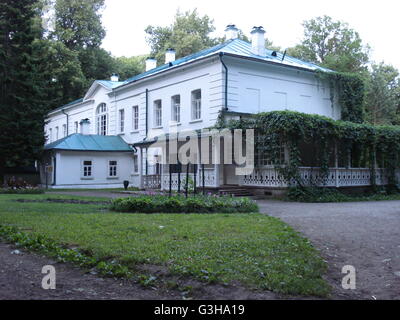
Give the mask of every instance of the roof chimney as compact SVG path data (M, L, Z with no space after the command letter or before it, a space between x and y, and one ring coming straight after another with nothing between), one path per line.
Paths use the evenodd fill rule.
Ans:
M232 25L227 25L225 32L226 40L230 40L237 39L238 37L238 31L239 31L234 24L230 24Z
M111 76L111 81L114 82L118 82L119 80L119 75L115 73Z
M80 133L83 135L90 135L90 120L88 119L83 119L82 121L81 119L80 126Z
M146 59L146 71L148 71L156 68L157 66L157 60L153 57L151 57Z
M174 62L176 59L176 51L174 49L170 48L168 49L167 49L165 57L165 63L167 64L171 62Z
M262 26L258 27L253 27L252 32L251 30L252 40L252 53L259 56L266 56L265 41L265 31Z

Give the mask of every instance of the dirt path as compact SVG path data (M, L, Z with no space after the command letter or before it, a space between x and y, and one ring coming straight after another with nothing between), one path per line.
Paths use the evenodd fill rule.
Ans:
M259 201L260 209L264 212L281 219L305 235L320 251L329 264L329 270L327 278L334 288L336 297L341 298L364 299L400 299L400 201L392 201L316 204L292 203L274 201ZM344 265L353 265L356 269L356 290L352 291L344 290L341 286L342 276L341 272Z
M222 299L235 300L263 300L284 298L267 291L257 292L246 289L239 285L230 286L216 285L208 285L191 280L186 280L185 285L193 288L190 296L178 290L144 288L132 281L103 278L82 271L68 264L57 263L48 258L20 250L18 254L14 254L16 247L6 244L0 243L0 300L166 300L180 300L185 296L195 299L218 300ZM44 274L40 273L45 265L53 265L56 270L56 290L44 290L41 285Z

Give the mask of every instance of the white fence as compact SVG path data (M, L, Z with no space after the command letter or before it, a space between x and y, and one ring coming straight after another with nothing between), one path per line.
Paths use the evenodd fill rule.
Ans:
M306 184L310 185L314 184L322 186L331 187L362 186L367 186L371 185L371 172L369 168L330 168L327 179L323 180L320 168L302 167L300 171L301 180ZM240 185L245 186L276 187L287 187L288 184L275 168L256 168L251 175L243 176L240 179ZM384 169L376 169L376 185L384 185L388 183L388 178ZM397 173L397 178L400 179L400 170Z

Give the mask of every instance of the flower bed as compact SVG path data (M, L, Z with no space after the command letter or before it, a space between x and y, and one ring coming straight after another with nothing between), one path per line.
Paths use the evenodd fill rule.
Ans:
M111 210L119 212L138 213L245 213L258 212L259 210L258 206L255 201L245 198L220 197L212 196L208 197L204 196L198 196L186 198L182 196L174 196L170 197L164 196L157 195L153 196L146 196L123 198L113 200L111 206Z
M23 188L19 189L15 188L0 188L0 194L42 194L45 192L44 189L36 188Z

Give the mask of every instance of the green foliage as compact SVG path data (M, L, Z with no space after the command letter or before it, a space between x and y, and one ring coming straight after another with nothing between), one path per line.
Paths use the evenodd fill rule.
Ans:
M100 260L85 254L83 251L66 248L44 235L30 234L19 231L16 227L5 226L0 224L0 238L2 238L9 242L14 243L19 247L38 252L54 258L59 262L63 263L68 262L83 268L95 268L102 276L119 277L131 277L131 273L127 267L122 265L116 261L109 262Z
M357 123L361 123L364 122L365 114L364 109L365 87L365 83L362 77L354 73L326 72L317 72L317 76L322 80L328 81L331 89L331 99L333 104L335 98L334 93L336 91L338 95L338 101L341 107L341 119L345 121L349 121Z
M279 293L325 296L329 293L330 288L323 278L327 266L310 242L281 220L261 214L224 214L202 215L160 214L150 215L115 213L110 212L99 206L68 204L18 203L14 199L47 199L49 195L24 196L0 195L0 229L1 237L5 238L4 227L13 226L26 231L23 235L29 238L26 243L21 236L10 238L6 241L21 244L30 250L37 250L60 261L72 261L86 269L95 268L108 275L111 267L114 276L123 273L128 269L132 278L145 286L154 286L165 280L170 281L177 278L178 285L184 291L191 291L187 282L181 283L181 279L194 279L206 283L213 282L239 285L252 289L272 290ZM165 276L159 274L155 281L151 274L143 275L145 266L160 266L165 272ZM47 240L51 241L56 247L50 250ZM20 231L13 229L13 234ZM169 287L177 285L169 283Z
M387 169L389 177L389 185L393 186L397 185L395 170L400 167L400 126L376 126L368 124L362 124L346 121L337 121L321 116L288 111L274 111L276 112L260 113L247 120L232 121L226 124L220 123L220 126L234 129L239 128L256 130L256 145L262 151L269 153L272 159L280 159L281 146L286 145L289 150L289 162L284 164L275 163L275 166L283 176L287 182L293 185L304 185L299 172L302 161L300 147L300 142L311 143L319 147L314 157L325 181L329 166L329 158L335 145L345 147L344 156L349 157L352 149L357 147L359 153L364 155L371 170L372 185L375 185L374 177L375 173L375 159L378 154L381 160L379 164Z
M367 76L367 84L366 107L367 119L370 123L377 124L389 124L396 123L398 115L398 108L400 105L400 82L399 71L391 65L386 65L383 63L378 64L373 64L371 73Z
M45 193L45 189L35 188L15 189L10 188L0 188L0 194L43 194Z
M79 50L83 48L98 48L105 36L105 31L102 25L100 12L104 5L104 0L56 0L54 8L55 12L54 22L55 28L53 35L57 40L62 42L69 50Z
M38 18L37 1L30 0L14 1L7 0L0 2L0 126L2 130L0 137L0 183L4 167L9 167L30 165L35 160L40 158L43 145L45 141L43 131L44 120L48 111L48 106L45 100L46 94L43 86L44 76L38 71L38 57L34 55L34 41L41 33L36 23Z
M171 25L166 27L154 26L148 26L145 31L147 35L147 41L152 50L152 55L154 55L159 63L163 64L165 60L165 53L167 49L172 48L176 49L177 58L183 57L215 45L221 40L211 38L210 35L215 29L213 22L207 15L200 17L196 9L182 13L179 10L176 14L174 23Z
M295 47L288 50L288 54L298 58L314 62L331 69L342 72L357 72L365 69L365 65L369 60L369 47L363 45L362 41L358 33L349 27L348 24L340 21L335 21L327 15L308 20L303 23L304 31L304 38L301 43Z
M328 188L307 187L305 188L296 187L292 187L288 189L287 199L293 201L317 203L342 202L369 201L396 200L400 200L400 195L399 190L395 191L389 188L383 187L379 189L377 188L374 192L371 190L359 195L353 195L345 194L338 189Z
M140 213L243 213L258 212L258 206L255 202L246 198L218 197L214 196L207 197L201 196L190 197L186 198L182 196L175 196L171 197L163 196L139 196L137 197L114 199L111 206L111 210L119 212Z
M146 56L141 55L143 56L123 57L119 57L115 58L116 70L115 72L119 74L121 80L125 80L136 75L141 73L145 71L145 64Z

